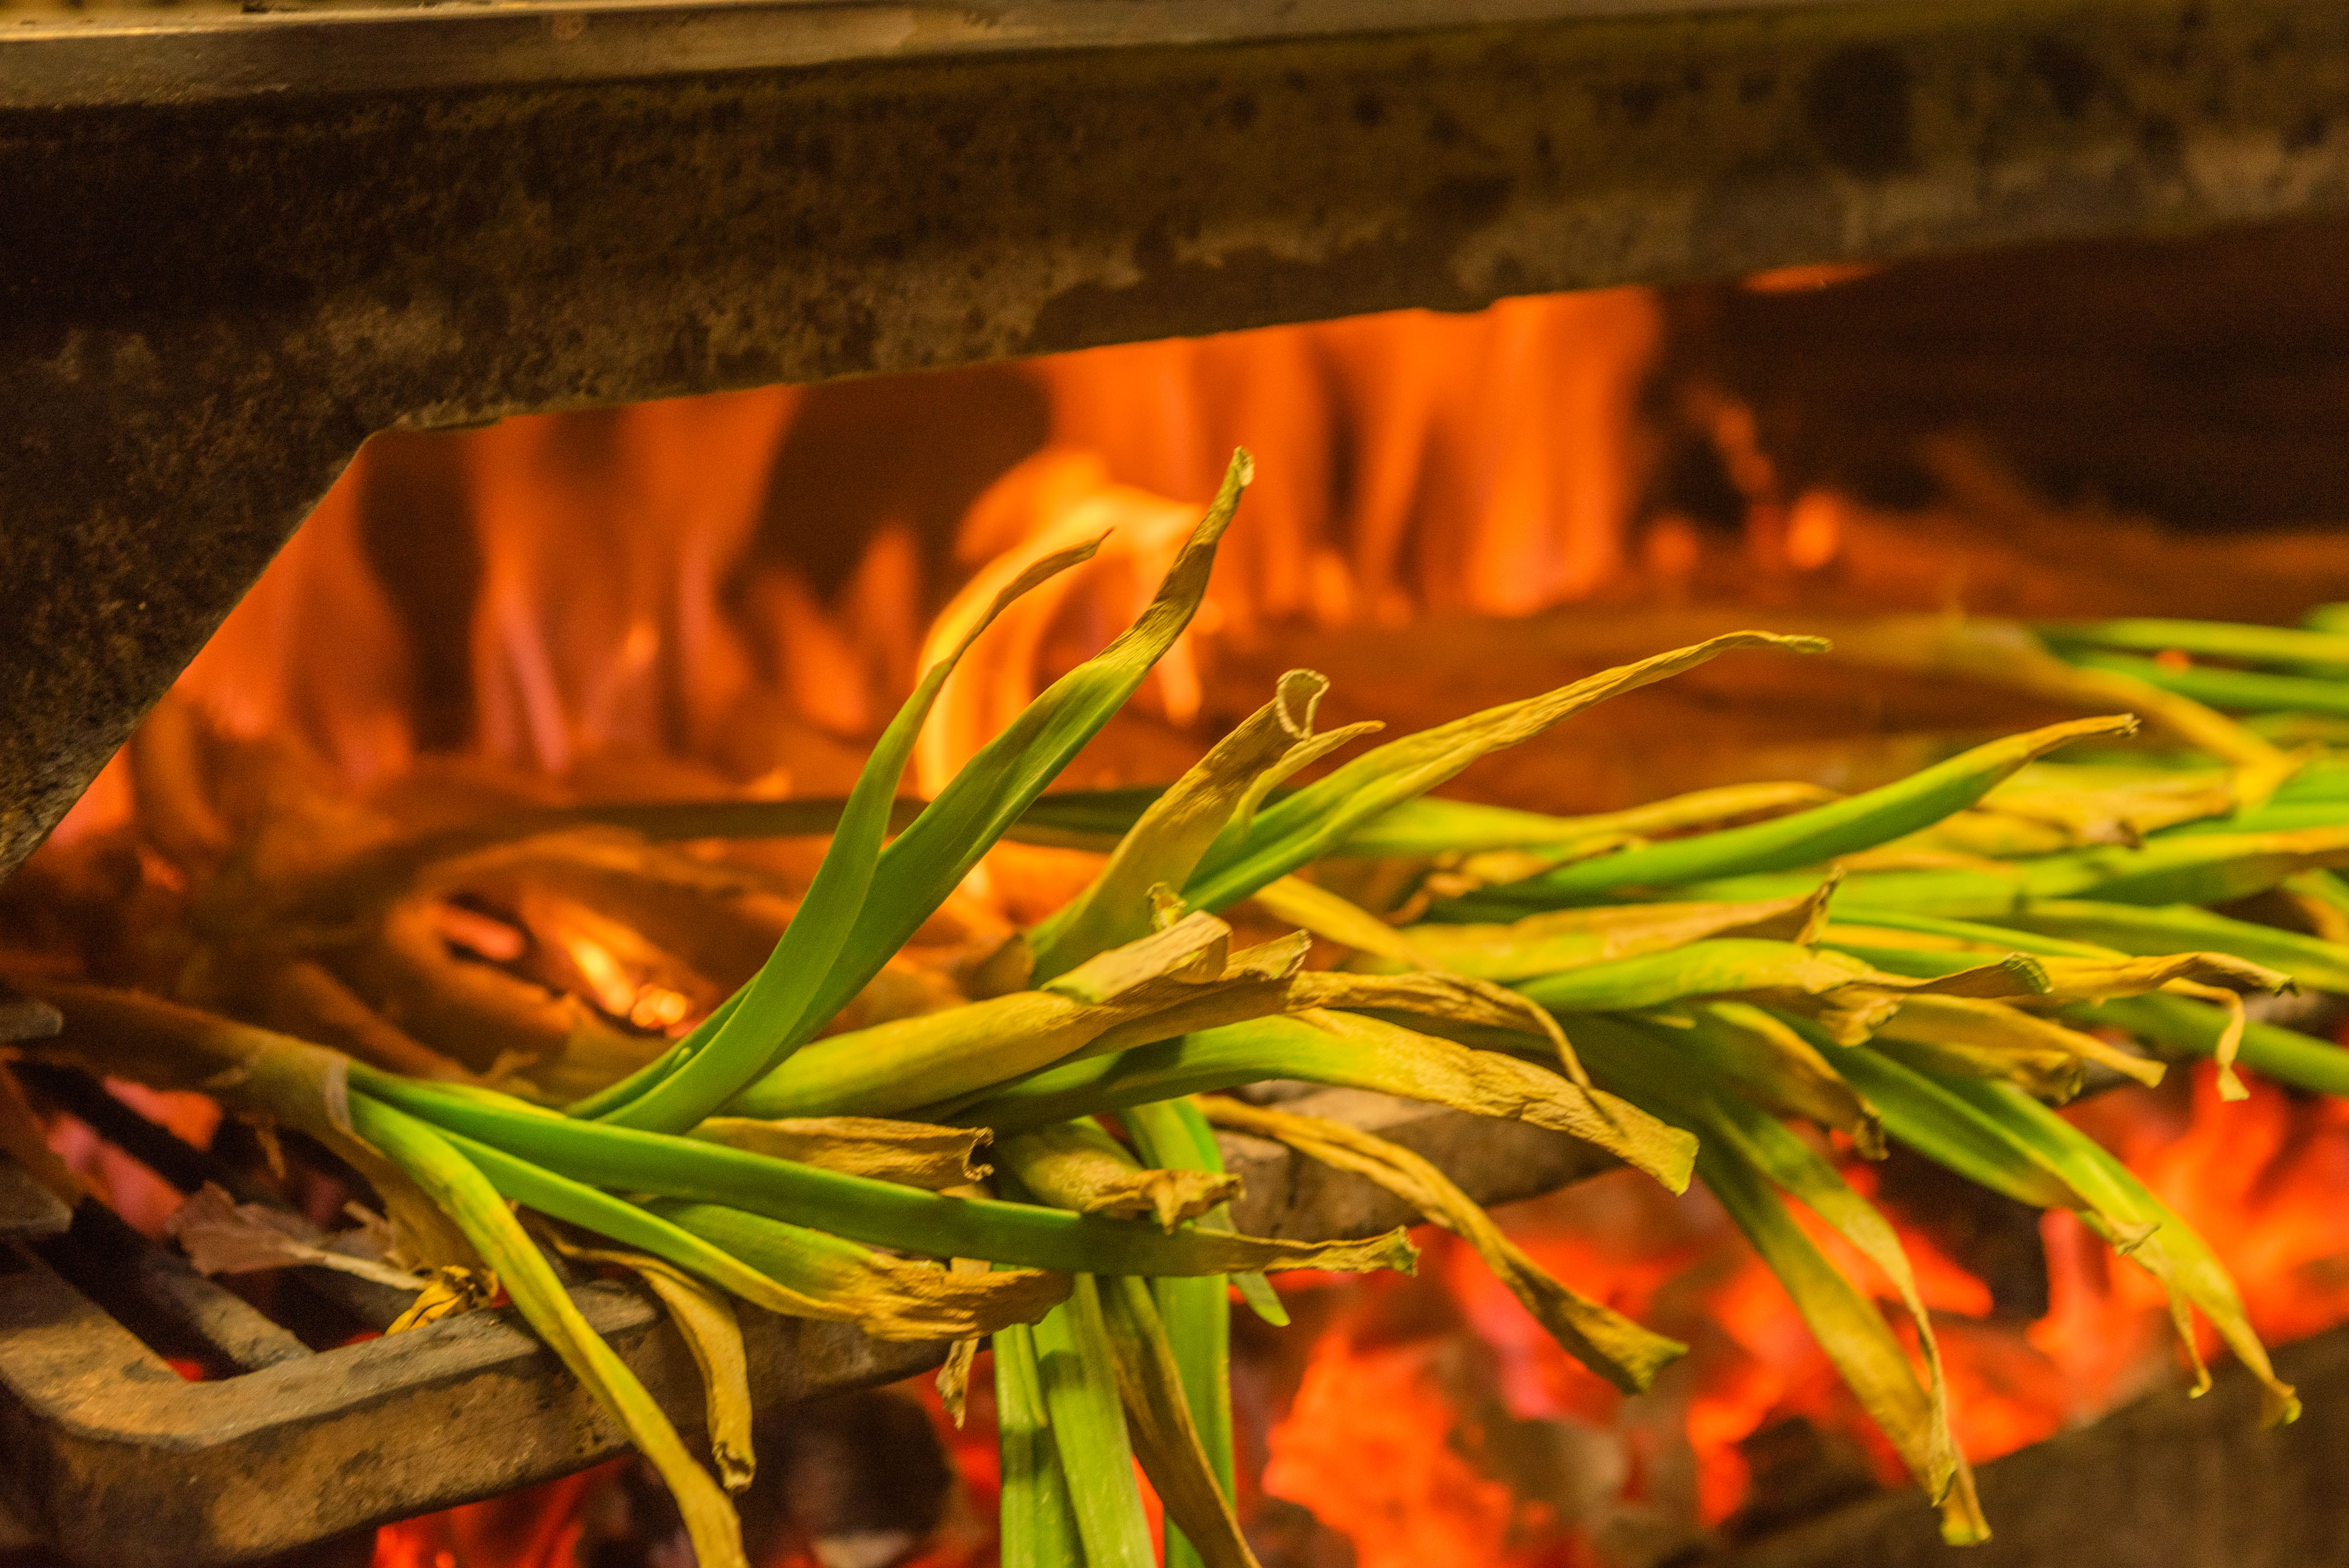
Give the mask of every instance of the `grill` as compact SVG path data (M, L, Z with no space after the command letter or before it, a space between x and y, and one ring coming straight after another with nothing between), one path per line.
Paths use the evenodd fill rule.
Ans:
M86 1563L176 1568L241 1562L567 1474L626 1449L626 1437L510 1309L466 1314L382 1338L319 1350L90 1199L71 1212L0 1156L0 1526ZM1323 1091L1299 1105L1375 1130L1460 1172L1485 1202L1533 1196L1612 1163L1610 1158L1566 1136L1352 1091ZM946 1345L877 1342L851 1328L759 1314L742 1316L753 1391L762 1407L778 1408L903 1377L936 1366ZM1307 1238L1374 1234L1413 1217L1384 1191L1257 1139L1226 1137L1226 1162L1247 1184L1235 1220L1252 1233ZM242 1201L284 1202L227 1163L184 1143L72 1070L19 1065L26 1085L183 1192L217 1181ZM654 1298L632 1283L579 1282L574 1299L688 1434L701 1421L700 1376ZM296 1270L286 1315L379 1332L407 1303L401 1293L324 1269ZM212 1376L186 1382L165 1356L193 1362Z

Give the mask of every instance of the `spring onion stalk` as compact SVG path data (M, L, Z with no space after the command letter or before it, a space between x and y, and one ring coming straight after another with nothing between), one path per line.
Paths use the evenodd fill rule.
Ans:
M1573 1133L1609 1150L1676 1191L1685 1188L1694 1140L1617 1096L1582 1089L1553 1072L1494 1052L1475 1051L1361 1014L1310 1012L1204 1031L1152 1046L1056 1068L957 1113L958 1121L995 1127L1000 1134L1129 1106L1272 1078L1291 1078L1404 1096Z
M1165 1231L1228 1202L1239 1190L1237 1179L1202 1170L1143 1166L1103 1129L1088 1120L1055 1124L1005 1138L999 1149L1006 1167L1026 1189L1045 1203L1083 1213L1153 1219Z
M2177 742L2228 763L2240 805L2259 805L2298 770L2301 763L2248 728L2204 705L2123 672L2075 667L2055 657L2026 628L2012 623L1936 616L1894 617L1837 630L1839 651L1857 661L1930 675L1952 675L2011 688L2061 703L2107 712L2134 712Z
M410 1113L581 1183L732 1208L795 1223L820 1215L827 1231L854 1241L943 1258L961 1257L1076 1273L1090 1262L1111 1263L1121 1272L1191 1274L1310 1267L1340 1269L1408 1266L1412 1253L1400 1231L1371 1241L1307 1244L1186 1230L1169 1233L1142 1223L1082 1216L1030 1205L936 1193L750 1153L701 1140L549 1116L512 1114L419 1084L368 1072L369 1089Z
M2072 654L2072 661L2085 668L2124 674L2214 708L2232 711L2285 711L2349 717L2349 686L2340 680L2243 670L2204 665L2173 668L2150 659L2085 650Z
M883 851L847 948L856 961L834 970L808 1012L829 1019L892 957L1136 690L1189 623L1203 598L1218 545L1254 473L1253 460L1242 450L1236 452L1214 499L1141 616L1103 650L1050 685L962 769L922 814Z
M2040 956L2094 958L2116 957L2120 950L1998 923L1961 919L1908 909L1847 900L1841 903L1821 937L1824 944L1839 948L1847 941L1882 952L1886 933L1903 933L1920 940L1912 950L1921 950L1929 943L1944 950L2020 951Z
M982 1181L991 1169L978 1158L988 1137L985 1129L965 1129L874 1118L847 1116L767 1120L713 1116L692 1129L694 1137L752 1152L934 1190Z
M976 1337L1011 1322L1032 1322L1068 1294L1067 1274L1023 1269L966 1270L874 1252L824 1231L721 1205L651 1198L644 1207L667 1224L727 1253L781 1285L819 1302L880 1339L906 1340Z
M1520 981L1517 989L1538 1004L1556 1011L1608 1012L1650 1008L1683 998L1765 992L1823 995L1857 985L1900 989L1905 982L1857 960L1794 943L1741 939L1707 939L1665 952L1572 969Z
M1230 1315L1224 1276L1164 1277L1150 1282L1155 1312L1175 1367L1188 1417L1217 1489L1226 1501L1237 1495L1229 1375ZM1126 1108L1121 1117L1145 1161L1164 1168L1221 1172L1222 1163L1210 1129L1189 1101L1144 1102ZM1162 1550L1165 1568L1206 1568L1205 1560L1170 1513L1165 1524Z
M1986 743L1899 782L1801 813L1757 824L1668 841L1562 867L1464 901L1475 908L1517 909L1588 902L1625 888L1682 886L1722 877L1751 876L1811 866L1875 846L1932 825L1973 803L2035 758L2077 740L2134 733L2136 721L2123 715L2068 722Z
M1648 836L1789 812L1835 800L1835 792L1803 783L1768 783L1703 789L1618 812L1562 818L1498 806L1425 797L1406 801L1356 829L1330 852L1340 857L1451 857L1500 849L1535 849Z
M1971 1469L1940 1433L1947 1418L1909 1366L1905 1349L1890 1333L1874 1303L1845 1276L1797 1224L1781 1194L1760 1171L1726 1150L1709 1149L1699 1157L1703 1182L1787 1288L1799 1312L1847 1385L1894 1444L1940 1512L1943 1540L1951 1544L1979 1544L1992 1533L1973 1486Z
M2152 906L2078 900L2040 900L2002 918L1999 923L2022 930L2134 954L2157 955L2199 949L2226 952L2287 972L2302 986L2349 995L2349 948L2304 934L2231 918L2189 905Z
M1188 1097L1123 1107L1119 1114L1137 1148L1154 1165L1223 1173L1226 1168L1216 1134L1194 1100ZM1257 1316L1276 1327L1287 1326L1290 1320L1278 1295L1260 1272L1230 1275L1229 1282ZM1154 1289L1163 1292L1161 1313L1174 1322L1166 1304L1183 1298L1181 1293L1191 1288L1172 1277L1154 1282ZM1212 1210L1198 1222L1206 1229L1235 1231L1228 1204ZM1216 1334L1228 1336L1219 1293L1212 1314ZM1228 1397L1228 1388L1217 1382L1218 1397ZM1202 1417L1202 1430L1212 1430Z
M1270 784L1376 726L1361 724L1331 734L1315 735L1313 712L1330 682L1310 670L1291 670L1282 677L1274 699L1227 734L1143 813L1087 889L1030 930L1036 983L1046 983L1105 949L1133 941L1150 931L1153 914L1151 888L1180 888L1236 815L1251 815Z
M1001 1478L999 1546L1001 1568L1073 1568L1085 1561L1067 1472L1058 1460L1034 1334L1028 1325L1016 1325L993 1335Z
M738 1318L726 1293L692 1274L647 1254L579 1244L549 1227L539 1227L542 1235L565 1259L626 1269L660 1301L701 1375L705 1391L705 1422L719 1480L730 1494L746 1490L756 1476L752 1436L753 1398L749 1385L748 1355Z
M1687 1346L1653 1333L1562 1284L1513 1243L1472 1199L1431 1163L1414 1152L1340 1122L1214 1096L1204 1104L1215 1124L1277 1140L1323 1164L1363 1177L1410 1203L1423 1217L1466 1239L1493 1272L1564 1350L1626 1394L1644 1391L1665 1365L1685 1353Z
M1089 1275L1079 1277L1071 1300L1049 1314L1033 1331L1042 1396L1059 1467L1064 1476L1087 1568L1155 1568L1155 1555L1146 1530L1098 1281Z
M738 992L736 1004L709 1038L635 1097L603 1112L599 1119L619 1126L673 1132L688 1128L782 1060L831 1015L811 1009L823 985L845 956L860 987L888 952L865 968L850 947L854 923L872 889L899 782L937 695L965 652L1001 611L1030 587L1092 556L1099 541L1045 558L1004 590L948 655L932 667L889 724L859 774L818 871L793 919L761 971Z
M1594 1067L1650 1105L1700 1133L1698 1174L1787 1286L1822 1347L1942 1513L1943 1537L1953 1544L1983 1541L1989 1532L1974 1494L1971 1473L1950 1432L1947 1397L1936 1341L1909 1266L1889 1223L1843 1181L1831 1165L1779 1122L1669 1061L1668 1047L1630 1026L1604 1024L1588 1029ZM1787 1196L1803 1203L1852 1243L1891 1281L1918 1333L1928 1375L1921 1382L1875 1306L1809 1241L1785 1206Z
M642 1208L583 1183L574 1182L459 1134L444 1132L440 1135L483 1173L501 1194L540 1212L663 1260L745 1300L781 1314L833 1321L856 1321L859 1314L852 1306L796 1291L744 1262L737 1254L724 1250Z
M2153 994L2066 1009L2065 1016L2079 1026L2116 1025L2168 1053L2213 1056L2236 1021L2223 1009L2184 997ZM2349 1096L2349 1049L2274 1024L2252 1020L2242 1024L2235 1060L2258 1075L2314 1093Z
M1800 1033L1765 1009L1740 1002L1704 1002L1672 1010L1667 1014L1647 1019L1652 1037L1693 1058L1748 1101L1776 1116L1809 1120L1818 1127L1845 1133L1865 1158L1882 1158L1886 1151L1880 1120L1876 1111Z
M1286 974L1303 955L1301 949L1266 955L1273 962L1228 961L1216 973L1212 940L1203 940L1195 950L1165 952L1121 975L1116 994L1070 994L1096 965L1081 966L1048 990L1030 990L834 1036L811 1044L786 1064L747 1086L724 1107L734 1116L768 1120L825 1116L887 1116L976 1093L1059 1062L1099 1050L1120 1049L1287 1008ZM1095 961L1106 969L1123 948Z
M1671 677L1734 649L1769 647L1795 651L1821 651L1823 640L1756 632L1736 632L1607 671L1527 701L1504 705L1379 747L1257 815L1243 839L1212 851L1183 894L1191 907L1221 911L1276 879L1335 849L1361 826L1454 777L1480 757L1532 738L1598 701Z
M1823 919L1836 882L1829 877L1805 893L1746 903L1681 902L1575 909L1534 914L1506 924L1422 924L1401 931L1416 961L1469 975L1506 981L1553 974L1560 971L1673 950L1707 938L1733 937L1802 942Z
M633 1374L586 1322L545 1259L478 1168L431 1127L364 1094L348 1096L351 1126L357 1135L393 1161L457 1222L531 1324L629 1434L632 1442L655 1465L679 1509L698 1560L710 1568L748 1568L737 1516L723 1490L691 1456L666 1416Z
M2047 900L2107 901L2148 906L2223 903L2264 892L2303 872L2349 866L2349 822L2337 826L2271 833L2198 833L2161 836L2139 847L2094 847L1974 867L1877 870L1856 868L1844 880L1845 896L1853 905L1902 909L1954 919L2002 919ZM1739 875L1683 886L1678 894L1695 900L1754 900L1795 896L1817 878L1813 870ZM1434 917L1485 918L1498 891L1476 894L1433 911Z
M2182 1327L2187 1304L2199 1310L2263 1387L2263 1405L2270 1426L2295 1420L2301 1407L2292 1389L2276 1379L2262 1345L2251 1327L2238 1292L2206 1242L2101 1146L2040 1104L2006 1085L1968 1080L1948 1080L1945 1088L2002 1123L2055 1167L2072 1185L2116 1222L2145 1226L2145 1235L2127 1253L2154 1274L2170 1293ZM2209 1386L2197 1357L2199 1386ZM2189 1355L2194 1351L2190 1334L2185 1336Z
M1147 1283L1130 1276L1105 1276L1097 1282L1111 1365L1137 1459L1166 1509L1168 1563L1174 1568L1194 1560L1206 1568L1259 1568L1236 1519L1230 1485L1210 1460L1190 1407L1186 1382Z
M2337 633L2236 623L2174 618L2130 618L2091 622L2046 622L2033 628L2042 640L2070 657L2076 648L2105 648L2150 652L2177 651L2189 655L2222 658L2248 662L2321 670L2336 676L2349 671L2349 637ZM2267 703L2259 706L2292 708L2292 703Z

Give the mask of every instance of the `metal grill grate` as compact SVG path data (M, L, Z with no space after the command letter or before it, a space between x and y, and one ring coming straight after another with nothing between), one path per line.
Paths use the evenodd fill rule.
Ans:
M400 1293L324 1269L281 1271L271 1315L90 1200L71 1212L0 1158L0 1515L13 1512L26 1533L79 1562L136 1568L194 1568L267 1555L373 1524L476 1500L572 1472L624 1449L625 1438L509 1308L453 1317L391 1337L336 1345L335 1339L387 1324L407 1301ZM1349 1119L1429 1155L1486 1202L1533 1196L1614 1164L1610 1157L1563 1135L1348 1090L1309 1095L1297 1108ZM771 1408L908 1376L938 1362L943 1345L880 1343L847 1327L741 1312L757 1399ZM1256 1233L1302 1236L1372 1233L1414 1218L1383 1191L1255 1139L1226 1138L1226 1158L1248 1184L1235 1220ZM71 1069L19 1064L26 1086L184 1193L214 1180L242 1201L285 1201L230 1161L192 1147ZM574 1286L574 1299L688 1436L698 1429L701 1388L691 1360L648 1294L631 1284L596 1281ZM189 1382L171 1362L194 1363L206 1378ZM289 1159L330 1158L294 1146Z

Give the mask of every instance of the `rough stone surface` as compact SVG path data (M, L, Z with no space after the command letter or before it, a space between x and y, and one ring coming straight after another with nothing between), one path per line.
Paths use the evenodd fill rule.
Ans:
M1050 7L968 13L854 5L492 16L469 51L463 13L403 13L379 24L270 14L123 36L26 22L0 37L0 400L10 411L0 514L0 873L31 852L372 431L784 381L806 381L1411 306L1464 310L1505 295L2098 234L2168 234L2349 204L2349 13L2292 0L1999 0L1702 9L1663 4L1380 5L1351 35L1251 36L1252 12L1172 0L1062 8L1087 22L1053 48Z

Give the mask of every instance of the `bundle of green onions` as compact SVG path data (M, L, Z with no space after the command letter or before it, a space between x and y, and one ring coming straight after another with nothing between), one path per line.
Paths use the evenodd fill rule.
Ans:
M377 1183L409 1265L488 1271L666 1476L705 1565L743 1562L731 1503L632 1375L585 1325L513 1204L561 1251L637 1269L702 1354L713 1460L728 1487L749 1480L748 1407L730 1299L902 1339L955 1340L950 1385L991 1334L1002 1440L1004 1563L1145 1568L1153 1558L1133 1461L1165 1501L1169 1563L1251 1564L1234 1515L1226 1282L1278 1322L1268 1270L1410 1268L1404 1235L1308 1244L1235 1233L1214 1128L1250 1132L1381 1184L1468 1240L1568 1351L1626 1390L1644 1387L1682 1349L1544 1273L1433 1165L1361 1130L1218 1094L1276 1077L1382 1091L1573 1132L1676 1190L1699 1178L1751 1239L1961 1542L1988 1533L1951 1430L1932 1328L1891 1227L1839 1174L1828 1132L1871 1158L1894 1140L2001 1194L2071 1210L2167 1288L2190 1354L2198 1311L2268 1388L2271 1419L2295 1413L2211 1251L2116 1160L2050 1109L2097 1074L2158 1081L2168 1059L2210 1055L2232 1091L2237 1063L2310 1089L2349 1093L2349 1054L2246 1015L2243 995L2303 986L2349 994L2349 902L2329 868L2349 863L2349 766L2292 754L2194 699L2339 715L2349 638L2205 628L2206 646L2292 670L2224 689L2106 650L2147 646L2130 628L2070 628L2031 649L2039 685L2140 710L2204 750L2049 763L2047 753L2127 736L2132 718L2088 718L1995 741L1850 799L1797 784L1714 789L1602 817L1567 819L1427 798L1479 756L1534 736L1587 706L1737 649L1816 651L1819 639L1738 631L1371 748L1301 788L1285 782L1376 726L1315 732L1320 678L1301 671L1166 790L1038 798L1189 622L1250 472L1243 452L1150 607L1111 647L1054 684L891 838L902 768L955 658L931 670L872 753L802 905L763 969L688 1036L630 1076L570 1106L385 1072L322 1048L122 992L36 981L69 1016L58 1049L107 1072L209 1093L327 1141ZM1112 847L1090 888L984 966L991 993L947 1010L828 1036L822 1031L1001 837L1017 827ZM1846 1238L1892 1283L1906 1335L1795 1220L1798 1205ZM1239 949L1223 915L1249 901L1292 934ZM2213 909L2262 898L2305 928ZM995 606L1085 556L1081 549L1040 563ZM1312 937L1346 955L1337 970L1302 968Z

